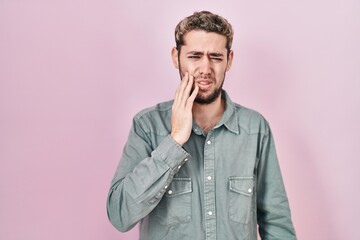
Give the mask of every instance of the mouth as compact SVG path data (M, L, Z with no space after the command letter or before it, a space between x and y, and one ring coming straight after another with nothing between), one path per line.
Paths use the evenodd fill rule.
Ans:
M202 85L208 85L212 83L212 81L208 80L200 80L196 81L197 84Z
M201 80L196 80L195 84L198 85L199 89L202 90L206 90L210 88L210 87L213 83L213 81L206 79L199 79Z

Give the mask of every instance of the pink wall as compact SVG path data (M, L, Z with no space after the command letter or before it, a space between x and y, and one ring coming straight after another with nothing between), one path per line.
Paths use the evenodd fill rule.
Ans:
M197 10L207 9L225 16L232 23L235 30L235 58L233 68L227 78L225 87L235 101L262 112L270 122L273 130L299 239L314 240L360 240L358 225L360 195L359 162L360 104L360 4L357 0L320 1L194 1L138 1L88 0L40 1L0 0L0 239L8 240L83 239L91 240L106 239L137 239L137 229L125 234L117 232L107 220L105 205L107 191L127 136L132 116L141 109L172 97L179 79L177 71L171 66L170 49L174 45L173 30L179 20Z

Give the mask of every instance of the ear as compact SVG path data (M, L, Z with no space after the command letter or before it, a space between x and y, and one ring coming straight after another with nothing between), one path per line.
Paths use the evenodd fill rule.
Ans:
M173 47L171 52L173 65L174 65L176 69L179 69L178 52L179 51L175 48L177 47Z
M226 70L227 71L229 71L232 65L233 57L234 54L232 50L231 49L228 57L227 65Z

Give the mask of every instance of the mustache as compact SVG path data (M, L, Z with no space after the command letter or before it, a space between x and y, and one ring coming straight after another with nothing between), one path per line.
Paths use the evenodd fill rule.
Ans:
M189 74L192 75L194 77L194 81L201 80L214 80L215 78L209 75L201 74L195 74L197 75ZM182 74L182 78L184 75L186 74Z
M195 81L198 80L213 80L213 77L205 75L199 75L195 77L194 75L194 79Z

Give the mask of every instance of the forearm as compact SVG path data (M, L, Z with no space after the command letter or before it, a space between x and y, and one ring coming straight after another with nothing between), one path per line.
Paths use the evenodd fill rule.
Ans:
M111 222L119 231L126 231L130 229L140 220L150 213L156 207L179 168L178 167L185 163L190 155L177 145L171 137L167 136L151 154L151 156L147 157L139 162L130 172L124 173L122 169L118 169L111 186L108 197L107 204L108 215ZM118 166L121 168L125 165L131 164L131 159L126 157L121 160L123 162ZM130 156L126 152L124 155Z
M287 196L281 173L280 167L277 159L275 147L271 132L269 132L269 135L264 137L262 155L260 158L260 162L258 167L257 186L258 195L257 196L257 212L259 228L259 232L262 240L296 240L296 236L291 217L291 213Z

